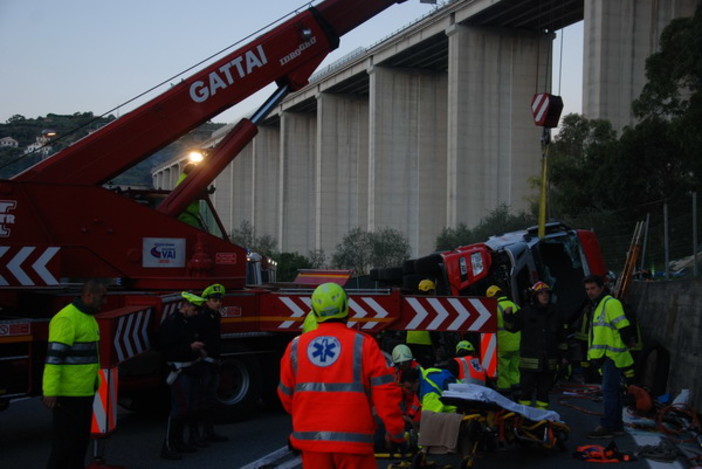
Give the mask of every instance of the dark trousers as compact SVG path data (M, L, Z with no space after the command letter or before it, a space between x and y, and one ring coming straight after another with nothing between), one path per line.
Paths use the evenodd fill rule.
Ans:
M86 397L58 397L56 406L53 410L52 439L52 449L46 469L84 469L86 451L89 444L92 413L93 396Z
M520 401L527 401L531 402L535 392L535 398L538 407L540 403L549 404L549 392L554 382L555 373L551 371L530 371L522 368L520 371L521 397Z
M191 416L197 404L198 392L201 380L201 375L194 365L183 370L176 379L170 386L171 392L171 405L170 416L183 419Z
M601 419L601 425L608 429L619 430L623 428L623 422L622 375L621 371L610 358L604 358L602 366L602 390L604 405L604 413Z

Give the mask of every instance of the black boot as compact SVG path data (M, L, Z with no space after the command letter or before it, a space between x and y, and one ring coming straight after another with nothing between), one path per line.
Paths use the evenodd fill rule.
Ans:
M173 446L175 450L181 453L193 453L197 451L195 447L188 444L184 441L184 436L185 424L183 420L179 418L180 419L173 419Z
M223 435L217 434L214 429L213 419L209 416L206 416L203 422L204 431L206 440L210 442L225 442L229 440L229 438Z
M204 448L209 446L203 434L200 430L200 423L196 420L189 423L189 430L188 445L198 448Z
M166 436L160 454L161 458L169 460L179 460L183 458L175 448L174 440L173 427L173 420L170 416L167 421L167 427Z

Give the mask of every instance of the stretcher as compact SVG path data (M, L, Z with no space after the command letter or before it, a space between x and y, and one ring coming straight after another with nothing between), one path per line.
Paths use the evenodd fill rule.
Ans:
M455 406L460 417L460 427L455 449L460 458L459 469L472 468L475 462L475 457L479 452L492 451L498 448L523 447L531 446L548 450L555 448L565 451L565 446L570 430L556 411L539 409L515 403L492 389L472 384L450 384L448 390L443 393L441 400L447 405ZM419 450L413 457L410 465L406 466L414 469L432 467L427 456L434 452L432 446L423 444L422 430L426 428L423 421L420 429Z

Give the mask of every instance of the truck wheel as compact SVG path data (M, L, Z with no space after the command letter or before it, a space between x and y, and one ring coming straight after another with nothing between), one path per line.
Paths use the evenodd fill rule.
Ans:
M231 355L225 352L222 358L218 375L219 383L217 390L216 414L219 420L226 421L241 420L246 418L256 410L260 395L261 383L260 366L258 358L247 350L241 347L236 347Z

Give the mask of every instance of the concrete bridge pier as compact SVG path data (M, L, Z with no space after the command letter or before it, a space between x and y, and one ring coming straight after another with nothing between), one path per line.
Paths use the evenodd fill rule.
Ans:
M287 252L297 252L305 256L315 245L316 228L317 172L317 117L316 113L285 111L281 114L281 151L280 172L282 179L278 203L279 215L277 226L277 239Z
M437 233L445 226L446 184L446 132L447 82L445 73L381 67L376 66L370 70L370 116L369 195L368 228L373 231L389 228L397 229L407 237L415 255L433 250Z
M336 246L349 231L357 227L368 230L368 180L369 176L368 163L368 101L363 97L345 94L320 93L317 97L317 140L315 182L317 188L314 207L316 215L315 236L311 240L307 251L322 249L328 257L334 252Z
M645 62L648 57L659 50L659 40L662 32L672 19L693 16L698 0L585 0L584 7L583 116L609 120L615 129L620 131L626 126L635 125L636 119L631 110L631 102L638 98L647 80L645 73Z
M476 223L503 202L516 211L528 207L527 195L533 193L528 183L528 177L538 175L541 155L540 139L543 128L534 126L530 105L533 94L550 90L550 72L551 37L533 32L455 25L449 29L449 59L448 146L447 225L454 228L460 222Z

